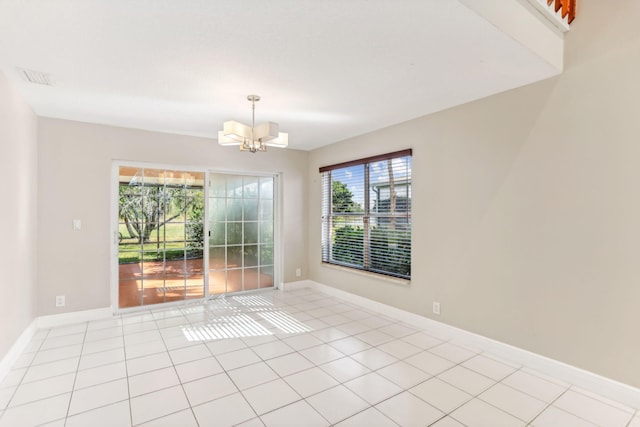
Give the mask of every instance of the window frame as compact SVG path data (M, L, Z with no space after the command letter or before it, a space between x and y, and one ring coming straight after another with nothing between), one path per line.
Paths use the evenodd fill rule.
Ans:
M321 207L322 211L321 220L321 260L323 264L337 266L363 272L410 281L411 277L411 248L412 244L411 221L411 194L412 180L411 176L412 148L340 163L319 168L321 187ZM401 218L405 219L403 230L409 232L409 270L407 274L403 274L372 267L371 249L377 241L371 239L371 229L372 220L378 225L381 218ZM389 161L405 157L409 157L409 163L403 183L406 187L406 199L404 205L405 213L401 216L397 215L398 211L387 214L373 211L370 201L370 180L371 176L370 165L382 161ZM333 171L363 165L364 208L362 213L333 212ZM335 260L333 256L335 243L335 221L340 217L362 218L362 265L348 263Z

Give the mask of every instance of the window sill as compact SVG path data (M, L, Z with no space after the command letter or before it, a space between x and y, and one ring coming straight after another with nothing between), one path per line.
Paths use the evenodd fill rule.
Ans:
M352 268L330 263L325 262L321 262L321 266L330 269L342 271L361 276L385 282L390 283L407 286L411 284L411 279L404 279L386 275Z

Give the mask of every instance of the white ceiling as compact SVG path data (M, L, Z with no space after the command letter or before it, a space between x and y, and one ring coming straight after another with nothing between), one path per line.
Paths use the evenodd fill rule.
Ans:
M256 107L256 121L278 121L281 131L289 133L290 148L308 150L556 75L560 71L456 0L23 0L0 0L0 69L16 83L36 115L214 138L226 119L251 123L251 109L245 95L255 93L263 97ZM16 67L50 73L53 87L25 83Z

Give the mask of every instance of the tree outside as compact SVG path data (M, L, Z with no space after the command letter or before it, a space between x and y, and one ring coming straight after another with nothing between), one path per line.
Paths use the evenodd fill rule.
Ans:
M354 196L345 183L338 181L332 181L332 213L346 213L363 212L363 209L361 205L353 200Z
M404 217L401 227L393 215L385 218L384 214L395 214L398 210L407 211L410 207L411 200L406 197L398 197L395 193L393 177L391 173L389 198L376 201L373 210L376 214L383 214L381 218L376 217L372 222L369 230L365 230L364 226L354 225L354 219L360 220L360 215L348 215L355 213L364 213L364 209L354 200L354 196L345 183L338 181L332 181L332 245L331 260L338 263L374 271L405 277L409 277L411 272L411 236L410 225ZM367 260L365 258L366 248L365 244L369 244Z
M119 229L120 241L119 254L120 262L137 262L141 260L180 259L185 257L185 249L189 251L188 256L202 256L204 225L203 227L204 205L203 191L198 188L191 188L160 186L136 186L121 184L119 188L119 213L120 225Z

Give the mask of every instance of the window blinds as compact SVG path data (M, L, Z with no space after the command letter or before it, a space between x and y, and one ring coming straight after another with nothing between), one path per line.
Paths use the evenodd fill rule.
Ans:
M322 191L322 261L328 263L409 279L411 274L411 149L382 155L320 168Z

